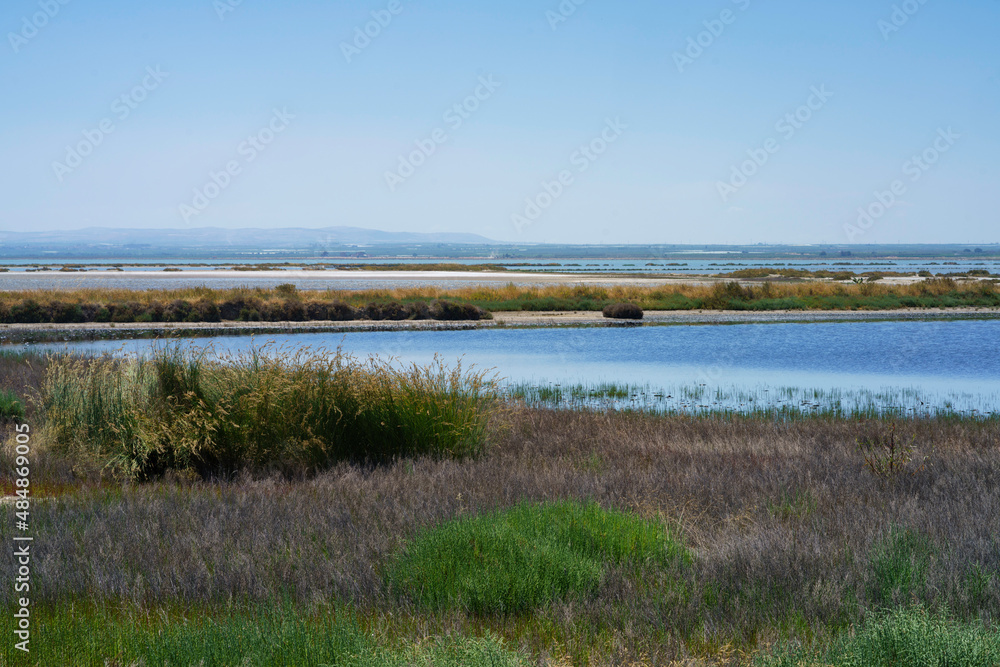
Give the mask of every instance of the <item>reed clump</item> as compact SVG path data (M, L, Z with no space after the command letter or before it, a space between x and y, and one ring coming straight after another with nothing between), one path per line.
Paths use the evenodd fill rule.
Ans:
M616 319L637 320L643 319L643 310L638 306L631 303L617 303L606 306L603 310L603 316L606 318Z
M490 417L499 398L495 382L484 373L447 368L439 361L427 367L402 368L381 360L360 361L339 351L300 349L293 352L269 348L216 358L207 352L172 346L158 351L149 359L61 358L50 363L42 391L47 428L55 449L86 457L97 457L132 479L145 480L172 470L192 471L201 476L230 475L242 470L316 471L343 460L379 463L406 456L461 457L477 455L483 447Z

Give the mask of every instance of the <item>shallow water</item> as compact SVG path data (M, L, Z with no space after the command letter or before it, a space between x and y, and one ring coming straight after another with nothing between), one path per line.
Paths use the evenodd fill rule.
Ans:
M716 259L608 260L561 259L514 262L510 260L468 259L341 259L323 260L336 264L431 264L442 263L477 265L486 264L535 273L588 274L667 274L698 275L728 273L739 270L765 268L774 270L787 269L862 273L874 271L897 272L907 274L929 271L935 274L962 273L972 270L983 270L1000 275L1000 260L992 259L860 260L794 261L733 257ZM304 290L320 290L329 289L360 290L373 288L398 289L427 286L427 281L389 278L352 280L331 280L320 273L315 277L272 278L246 272L236 278L224 276L190 277L184 272L284 261L279 259L234 262L230 260L177 260L175 267L182 270L168 277L146 278L139 276L119 276L107 269L115 263L108 260L78 260L72 264L91 267L87 272L30 271L26 265L33 263L58 268L63 265L49 260L0 260L0 267L9 266L9 273L0 273L0 291L103 288L112 289L178 289L206 286L218 289L241 287L271 288L289 282ZM444 280L434 281L434 285L443 289L496 284L496 280ZM145 263L165 264L163 260L120 260L127 266L130 273L162 270L163 266L140 266ZM301 269L301 264L278 268L291 271ZM321 260L311 260L303 264L316 264ZM209 266L184 266L184 264L200 264Z
M216 352L239 351L266 345L290 347L338 347L356 356L392 357L403 363L427 364L437 355L445 362L493 370L511 384L532 387L613 384L631 386L628 397L610 401L613 405L666 411L731 410L741 411L795 407L814 410L852 410L949 411L984 414L1000 412L1000 320L977 321L879 322L660 326L621 328L373 332L338 334L309 334L201 339L181 343L195 347L211 346ZM98 342L32 346L92 352L147 351L162 341Z

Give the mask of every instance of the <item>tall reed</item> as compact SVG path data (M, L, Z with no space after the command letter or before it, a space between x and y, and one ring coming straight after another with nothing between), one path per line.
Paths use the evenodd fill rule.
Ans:
M146 359L56 359L51 365L43 387L45 415L53 443L61 450L99 457L131 478L144 479L172 470L189 470L204 476L250 470L316 471L341 460L380 462L406 456L464 457L477 454L483 446L489 419L499 397L494 380L481 371L463 372L461 365L449 370L439 360L429 366L402 368L382 360L361 361L338 351L268 348L216 358L208 351L169 345Z

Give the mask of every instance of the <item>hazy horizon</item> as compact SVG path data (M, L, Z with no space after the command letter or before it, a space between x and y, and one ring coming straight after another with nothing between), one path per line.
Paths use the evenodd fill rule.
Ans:
M507 243L786 244L996 243L1000 193L994 186L1000 149L1000 52L994 40L1000 4L979 0L956 6L917 0L821 5L728 0L674 8L644 1L623 5L581 0L479 6L390 0L355 3L300 0L267 7L237 0L191 0L154 6L118 1L16 0L0 9L5 43L0 70L10 92L1 111L3 141L0 192L0 233L89 228L263 228L348 226L393 232L476 234Z

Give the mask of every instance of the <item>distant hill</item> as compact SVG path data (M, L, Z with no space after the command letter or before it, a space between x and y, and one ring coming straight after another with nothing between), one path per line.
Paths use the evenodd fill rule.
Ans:
M390 232L353 227L338 226L317 229L303 228L253 229L200 228L184 229L121 229L96 227L77 230L34 232L0 232L0 247L6 255L16 249L22 252L28 249L47 250L103 251L142 248L166 250L190 249L251 250L304 250L324 247L341 248L346 246L398 244L496 244L492 240L475 234Z

